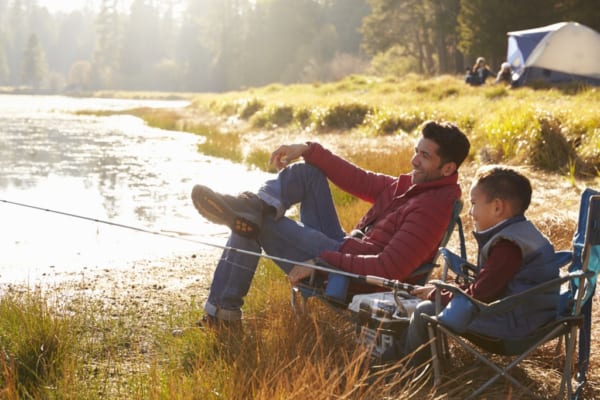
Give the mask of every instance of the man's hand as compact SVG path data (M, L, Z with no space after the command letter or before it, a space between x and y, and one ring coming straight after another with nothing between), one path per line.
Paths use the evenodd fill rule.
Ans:
M296 285L299 282L305 278L310 277L315 271L314 269L306 266L299 265L295 265L292 269L288 275L288 277L292 285ZM314 264L314 260L309 260L304 263Z
M283 145L276 149L271 155L270 160L270 164L274 166L278 170L285 168L289 164L297 159L310 147L306 144L293 144L291 145Z
M422 300L427 300L432 292L437 288L433 285L429 284L426 285L417 287L410 292L410 294Z

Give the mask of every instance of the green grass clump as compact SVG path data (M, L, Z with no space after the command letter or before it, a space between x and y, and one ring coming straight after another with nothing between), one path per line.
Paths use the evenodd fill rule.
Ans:
M240 147L240 133L223 133L216 131L218 132L212 132L205 136L205 141L197 146L199 152L209 156L228 159L234 162L242 162L244 158L243 153Z
M179 114L176 110L164 109L159 109L145 108L146 107L130 110L127 112L145 120L148 125L156 128L168 130L179 130L177 124L177 117Z
M254 149L246 156L245 161L246 164L253 166L263 171L267 171L274 172L272 168L269 163L271 153L272 152L264 149Z
M298 125L302 129L310 127L312 123L312 110L310 107L302 106L298 106L294 108L293 117L294 120Z
M535 166L542 169L557 172L566 168L576 155L574 151L562 133L560 121L551 115L538 116L538 120L540 129L535 138L531 146L531 163Z
M540 131L538 119L536 118L535 110L519 107L509 107L489 115L484 122L477 127L478 137L476 137L475 142L481 143L472 147L478 148L480 159L486 163L495 163L504 162L512 160L518 163L526 162L529 156L529 144L533 143L536 133Z
M320 108L315 114L315 122L319 129L326 130L350 130L362 124L366 116L372 110L369 106L359 103L343 103L324 108Z
M237 104L239 111L239 117L246 120L250 119L251 117L259 111L264 108L265 105L263 101L262 101L257 98L251 98L249 99L243 99L239 100Z
M65 380L71 364L74 360L74 355L71 351L76 341L72 318L52 313L45 300L39 292L7 293L0 300L0 383L4 398L49 398Z
M274 128L286 126L292 122L294 118L294 110L292 106L281 104L277 104L275 105L267 106L254 114L250 120L252 127L263 128Z
M406 133L411 132L421 124L424 120L424 115L419 112L411 110L397 110L386 108L388 109L378 109L367 116L365 121L368 129L369 129L376 135L389 135L404 132Z

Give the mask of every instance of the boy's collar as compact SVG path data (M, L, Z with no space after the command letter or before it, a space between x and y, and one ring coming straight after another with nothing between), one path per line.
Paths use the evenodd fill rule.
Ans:
M519 215L506 219L491 227L483 231L479 232L472 232L480 248L483 244L487 243L490 238L503 229L507 226L517 222L525 221L526 219L524 215Z

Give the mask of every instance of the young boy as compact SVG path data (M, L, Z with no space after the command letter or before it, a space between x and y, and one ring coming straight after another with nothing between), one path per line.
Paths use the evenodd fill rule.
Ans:
M554 248L548 240L524 215L530 203L532 190L529 180L517 171L505 167L495 166L480 169L470 192L471 207L469 211L475 227L474 236L478 244L478 265L480 269L474 282L461 288L475 299L488 303L511 294L518 293L558 276L559 270L552 264L555 257ZM555 316L555 304L544 297L545 301L529 302L503 315L490 317L479 317L468 311L468 303L453 303L452 318L461 319L454 325L463 325L456 328L504 338L525 336ZM435 315L435 285L425 285L410 293L424 300L417 307L411 319L404 344L404 354L411 354L428 340L427 328L421 314ZM431 356L427 345L413 356L412 363L418 365L427 361ZM442 305L446 307L452 298L451 293L441 291Z

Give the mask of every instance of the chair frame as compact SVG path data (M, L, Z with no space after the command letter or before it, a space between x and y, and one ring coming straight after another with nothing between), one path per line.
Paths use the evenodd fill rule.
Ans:
M457 296L464 296L473 304L480 314L490 314L506 312L534 295L569 283L570 289L576 291L571 299L573 303L568 314L562 316L540 328L526 339L510 341L468 333L458 333L446 326L435 316L422 315L427 320L434 376L434 386L441 384L441 358L448 358L447 340L451 339L482 362L493 369L496 373L467 398L475 398L501 377L534 397L540 397L510 374L511 370L541 345L557 338L564 341L565 349L564 363L558 398L563 398L565 391L568 399L575 399L584 382L579 381L579 386L573 391L572 378L573 372L572 367L578 331L585 322L586 316L582 311L582 306L594 292L597 271L589 270L591 244L600 245L600 237L591 238L592 224L596 230L600 229L600 213L593 216L592 209L597 213L600 206L600 195L590 194L585 221L585 237L581 258L581 269L570 271L564 275L518 294L512 295L488 304L477 301L455 286L441 281L431 281L439 289L447 289ZM440 249L445 261L444 279L448 269L462 273L464 268L457 268L460 260L445 249ZM475 348L483 350L488 353L512 356L512 361L504 365L495 363ZM570 261L572 266L578 256L572 252L558 252L559 264L567 265ZM525 346L519 349L499 348L491 348L494 343L499 343ZM439 314L440 300L439 295L436 302ZM593 244L591 239L599 242Z

